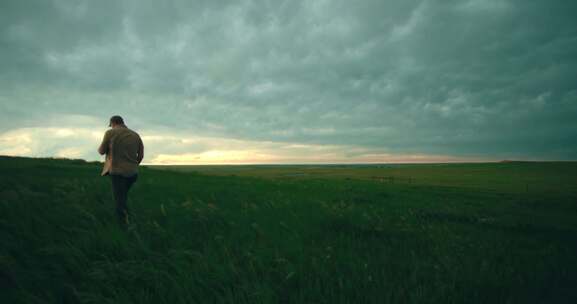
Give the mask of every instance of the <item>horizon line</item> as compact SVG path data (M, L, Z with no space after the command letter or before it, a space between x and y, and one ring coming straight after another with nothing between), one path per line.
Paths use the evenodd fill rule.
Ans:
M472 164L495 163L517 163L521 162L532 163L555 162L577 162L577 160L525 160L506 159L502 160L478 160L462 161L458 160L450 161L436 161L430 162L426 161L416 162L337 162L298 162L276 163L204 163L141 163L140 166L241 166L245 165L258 166L265 166L269 165L273 166L292 165L404 165L417 165L421 164L425 165L430 164ZM81 161L88 163L105 163L100 160L88 160L81 158L73 158L53 156L38 156L40 157L28 156L0 155L0 157L9 158L49 159L58 160Z

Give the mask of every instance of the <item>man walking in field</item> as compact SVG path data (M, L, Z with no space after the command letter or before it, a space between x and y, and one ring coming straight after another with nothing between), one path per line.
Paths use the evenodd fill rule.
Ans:
M128 216L127 195L130 188L137 179L138 175L138 167L142 160L144 151L143 143L139 135L125 125L122 117L116 115L110 118L109 126L111 129L107 130L98 151L102 155L106 154L106 158L101 175L104 176L108 175L111 179L113 196L116 203L116 212L120 223L124 226L128 224Z

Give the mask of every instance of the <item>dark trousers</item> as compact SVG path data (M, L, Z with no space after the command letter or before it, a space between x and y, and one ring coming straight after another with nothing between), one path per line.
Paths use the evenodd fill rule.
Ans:
M111 177L113 197L116 203L116 212L119 220L121 224L128 224L128 215L129 213L127 203L127 198L128 192L130 188L137 179L138 175L136 174L130 177L125 177L121 175L110 175L109 176Z

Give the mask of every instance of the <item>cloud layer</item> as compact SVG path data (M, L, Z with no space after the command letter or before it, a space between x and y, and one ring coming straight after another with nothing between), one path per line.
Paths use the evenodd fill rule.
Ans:
M432 159L577 159L577 20L571 15L577 8L571 1L506 1L486 0L451 1L120 1L5 1L0 4L0 154L33 155L66 155L98 160L93 152L109 116L121 113L130 127L149 137L147 162L211 162L217 159L229 161L281 162L316 161L386 161L428 156ZM75 130L73 135L58 137L60 130ZM305 147L299 151L283 148L291 145ZM193 139L203 144L183 145Z

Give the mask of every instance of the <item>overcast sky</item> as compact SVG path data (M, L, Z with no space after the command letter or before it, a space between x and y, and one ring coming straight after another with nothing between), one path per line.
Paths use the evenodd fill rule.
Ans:
M101 160L96 151L111 115L118 114L145 140L145 163L258 163L454 161L517 159L576 160L577 152L577 0L503 0L413 1L405 0L343 1L289 0L251 1L35 0L1 0L0 5L0 155L52 156Z

